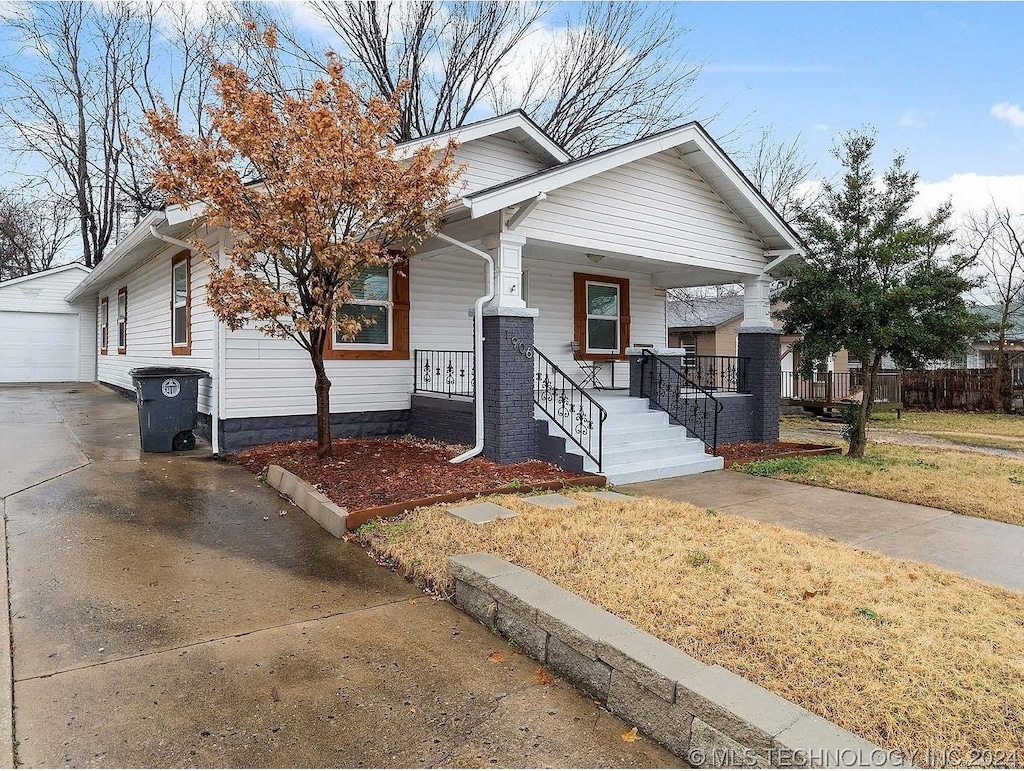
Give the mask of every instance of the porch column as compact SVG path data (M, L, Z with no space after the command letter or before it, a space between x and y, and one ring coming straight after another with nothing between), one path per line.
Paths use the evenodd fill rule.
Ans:
M493 257L495 265L495 297L488 306L500 308L525 308L526 304L522 298L522 251L526 241L525 237L510 232L504 232L483 239L483 246Z
M534 414L534 320L539 311L528 308L522 298L522 249L526 242L526 238L510 233L502 233L483 240L495 263L495 298L483 309L483 352L484 456L500 463L516 463L537 457L537 430Z
M779 438L780 401L781 395L781 333L772 323L770 313L770 278L757 276L744 281L744 317L738 330L738 356L747 359L745 377L747 391L753 396L753 413L751 423L751 441L764 442L776 442Z

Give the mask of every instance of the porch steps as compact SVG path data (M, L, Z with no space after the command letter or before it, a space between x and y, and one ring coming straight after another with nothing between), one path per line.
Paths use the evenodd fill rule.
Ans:
M668 415L660 410L650 409L648 399L632 397L600 391L592 394L608 413L604 426L603 441L603 473L611 484L625 484L699 473L723 468L723 459L706 454L703 441L689 436L685 428L670 423ZM565 443L565 452L582 457L584 471L597 473L597 464L586 456L568 439ZM536 419L547 421L548 434L552 437L565 437L559 426L538 408L534 411Z

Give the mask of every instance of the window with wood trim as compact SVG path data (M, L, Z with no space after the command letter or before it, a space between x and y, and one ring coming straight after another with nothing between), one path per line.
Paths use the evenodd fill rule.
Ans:
M591 274L574 273L574 340L580 344L581 358L588 359L626 358L625 350L629 345L630 318L629 313L629 279Z
M108 351L109 335L109 302L107 296L100 299L99 319L100 317L100 355L107 355Z
M405 360L410 357L409 342L409 262L405 260L389 267L383 266L367 269L351 287L352 301L337 308L335 322L341 316L362 319L366 322L354 338L346 340L340 325L335 323L325 346L324 355L326 359Z
M172 261L171 276L171 351L173 355L191 355L191 281L190 252L186 251L174 257Z
M118 354L125 354L127 346L127 287L123 287L118 291L117 298L117 336Z

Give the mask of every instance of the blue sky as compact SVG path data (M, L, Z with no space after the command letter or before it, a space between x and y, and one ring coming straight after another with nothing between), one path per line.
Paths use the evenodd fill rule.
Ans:
M907 152L910 167L920 171L923 182L948 190L980 186L993 177L1022 175L1014 179L997 181L997 187L1017 189L1019 202L1024 205L1024 51L1020 37L1024 25L1024 3L820 3L816 2L760 3L693 2L673 7L678 21L692 30L687 36L691 55L705 66L698 84L706 110L728 105L712 126L713 134L743 123L773 125L786 136L801 133L810 155L830 171L829 149L837 132L869 125L877 130L882 163L896 150Z

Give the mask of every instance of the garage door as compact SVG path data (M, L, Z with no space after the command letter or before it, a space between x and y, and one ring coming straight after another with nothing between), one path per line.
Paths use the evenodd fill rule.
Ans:
M0 382L25 382L74 381L78 379L78 316L74 314L37 313L0 311Z

